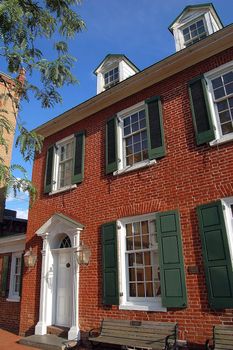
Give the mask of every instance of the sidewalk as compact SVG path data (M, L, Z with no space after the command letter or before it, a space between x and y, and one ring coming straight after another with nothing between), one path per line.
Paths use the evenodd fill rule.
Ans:
M21 337L9 332L0 329L0 350L35 350L35 348L18 344L17 343L17 342Z

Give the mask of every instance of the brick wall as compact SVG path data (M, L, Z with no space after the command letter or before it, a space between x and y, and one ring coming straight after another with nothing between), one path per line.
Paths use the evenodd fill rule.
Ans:
M36 157L33 173L33 180L38 188L39 196L29 215L29 222L27 234L28 245L38 245L38 254L41 248L41 241L33 233L56 212L71 216L85 226L81 239L90 246L92 254L90 264L80 270L80 330L85 331L98 325L103 317L167 321L177 321L179 325L179 337L184 338L195 344L203 343L210 336L213 324L233 324L233 310L224 310L217 312L210 310L207 300L207 293L201 251L201 243L197 225L196 206L205 203L233 195L233 184L231 180L233 171L233 144L230 142L214 148L208 145L196 146L188 93L187 82L193 78L233 59L233 49L229 49L182 72L134 95L61 131L45 140L43 153ZM115 306L106 308L102 306L102 287L100 227L103 223L124 217L165 210L179 209L181 220L184 259L186 267L186 281L188 297L188 307L184 309L170 310L166 313L155 312L121 311ZM151 167L127 173L117 176L105 175L105 122L111 115L154 95L162 95L164 126L167 155ZM43 195L43 187L46 151L49 145L79 130L86 129L85 164L85 180L73 190L51 196ZM32 330L38 319L40 274L40 267L37 263L37 269L24 279L20 333ZM194 275L188 273L187 268L191 265L198 265L200 274Z
M0 291L0 328L8 330L18 334L19 330L20 310L20 302L13 302L7 301L8 294L9 290L10 280L11 255L12 254L0 254L0 282L1 284L2 267L3 261L3 257L6 255L10 256L8 268L7 283L7 288L6 295L3 297Z

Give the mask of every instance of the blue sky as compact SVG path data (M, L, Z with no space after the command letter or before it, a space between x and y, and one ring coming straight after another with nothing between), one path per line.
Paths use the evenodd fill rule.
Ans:
M77 58L73 72L79 81L79 85L65 87L60 91L63 98L63 103L50 110L46 110L42 109L37 101L31 99L29 103L24 102L20 116L28 129L32 129L56 116L88 99L96 94L96 78L93 71L107 54L112 53L120 53L124 54L141 70L175 52L175 45L172 35L167 28L185 6L192 4L199 4L205 1L187 0L168 0L164 1L156 0L83 0L83 4L78 7L78 12L86 23L87 29L78 35L74 40L70 42L71 54ZM214 0L213 3L224 25L227 25L233 22L233 4L232 0ZM27 217L28 200L26 194L20 194L15 200L11 192L7 200L7 208L17 210L19 217ZM22 163L20 155L18 151L13 149L12 163ZM41 42L45 54L51 55L50 47L53 43ZM28 164L24 165L28 171L30 179L31 174L32 164ZM1 70L4 71L5 64L1 58Z

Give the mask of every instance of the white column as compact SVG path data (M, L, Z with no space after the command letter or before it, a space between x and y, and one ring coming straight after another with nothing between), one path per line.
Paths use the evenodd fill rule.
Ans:
M42 255L42 261L41 278L40 299L40 303L39 320L35 328L35 334L38 335L43 335L47 333L46 315L47 301L47 291L46 274L48 267L48 251L49 247L48 240L48 233L44 233L46 234L40 236L43 238L43 250L41 251Z
M72 258L72 264L73 274L72 272L73 280L72 301L72 324L70 329L68 333L68 340L74 339L76 338L80 339L79 317L79 266L77 263L76 257L76 253L75 252L80 243L80 229L76 229L76 231L73 238L73 244L74 250Z

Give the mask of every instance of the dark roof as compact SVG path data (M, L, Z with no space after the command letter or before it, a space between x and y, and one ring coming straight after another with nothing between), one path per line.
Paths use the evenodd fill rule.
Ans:
M213 4L211 3L201 3L203 4L190 5L186 6L182 11L169 26L168 28L171 33L173 33L172 26L179 18L182 14L188 10L197 8L208 7L208 6L212 7L212 8L216 14L217 17L222 26L224 27L224 26Z

